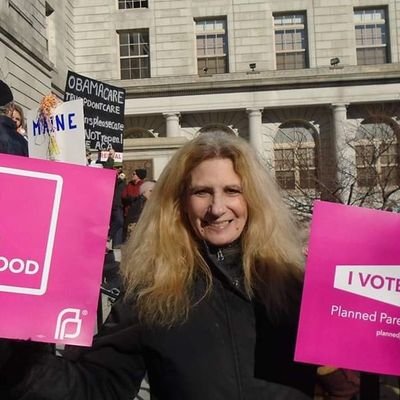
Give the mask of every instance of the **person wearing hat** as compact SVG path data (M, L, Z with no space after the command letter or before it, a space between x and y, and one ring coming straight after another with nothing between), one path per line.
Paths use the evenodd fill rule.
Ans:
M28 146L27 142L22 135L20 135L17 131L16 125L12 118L14 107L14 99L10 88L5 82L0 80L0 153L12 154L13 155L28 156Z
M126 186L123 191L121 196L124 207L124 232L123 237L125 242L127 235L127 222L126 218L129 212L130 207L134 201L140 194L140 186L142 185L143 181L146 177L147 173L146 169L138 168L140 169L135 169L132 173L132 178Z

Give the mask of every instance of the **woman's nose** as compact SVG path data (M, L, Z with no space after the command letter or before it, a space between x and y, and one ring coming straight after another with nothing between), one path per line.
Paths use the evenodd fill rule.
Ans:
M213 215L218 216L223 215L226 209L225 201L223 196L218 194L215 194L212 198L212 200L210 206L210 211Z

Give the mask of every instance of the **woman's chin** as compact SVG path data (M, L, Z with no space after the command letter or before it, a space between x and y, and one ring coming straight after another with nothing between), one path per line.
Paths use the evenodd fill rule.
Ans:
M204 236L203 239L210 244L214 246L222 247L230 244L235 241L239 237L235 231L235 234L226 234L228 233L223 234L219 233L220 234L209 234Z

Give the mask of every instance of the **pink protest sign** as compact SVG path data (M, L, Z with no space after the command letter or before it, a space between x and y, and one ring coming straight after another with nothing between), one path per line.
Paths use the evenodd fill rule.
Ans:
M84 345L90 346L95 326L97 308L115 178L115 171L92 168L70 164L0 154L0 259L0 337L22 339L52 343Z
M396 375L400 373L400 248L399 244L400 230L400 214L323 202L316 202L314 208L299 327L295 357L296 361L347 368L362 371Z

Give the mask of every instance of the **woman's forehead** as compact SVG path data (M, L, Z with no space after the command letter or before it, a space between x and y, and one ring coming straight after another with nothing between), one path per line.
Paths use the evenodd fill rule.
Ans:
M216 158L203 161L196 166L190 173L190 185L197 184L207 185L208 184L240 184L241 178L234 169L232 161L230 159L222 158Z

